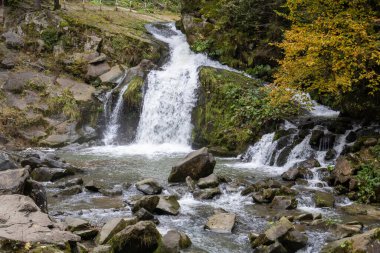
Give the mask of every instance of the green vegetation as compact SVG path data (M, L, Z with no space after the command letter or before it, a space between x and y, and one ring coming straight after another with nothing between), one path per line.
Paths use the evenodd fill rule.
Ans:
M251 79L241 74L223 70L205 67L200 70L200 80L201 84L199 101L193 115L194 126L193 138L194 142L199 145L210 145L216 152L227 154L242 152L250 142L254 142L265 126L269 126L278 120L298 113L299 107L298 103L275 104L271 103L268 89L261 85L260 81Z
M271 68L277 66L277 61L281 56L281 52L273 43L281 41L284 28L288 26L288 21L276 13L279 11L285 11L283 7L285 0L212 0L208 1L192 0L182 0L182 13L186 15L182 19L183 26L186 31L188 38L193 50L200 52L204 52L226 64L236 68L245 69L254 69L256 65L269 65ZM266 74L260 77L265 78Z
M153 12L159 10L167 10L175 12L178 12L179 10L180 5L178 1L172 0L160 0L162 1L154 0L119 0L118 2L118 6L135 9L139 10L141 9L148 12ZM115 6L116 2L115 0L91 0L91 2L95 4L99 4L101 3L105 5L114 6Z
M143 93L142 89L144 84L144 80L140 76L136 76L129 82L128 87L123 96L125 102L128 106L128 108L133 109L139 110L140 106L141 106L143 97Z
M80 115L80 111L77 103L72 94L70 90L66 89L65 89L62 94L54 97L49 97L47 102L48 106L48 112L47 112L49 115L60 114L61 112L69 118L69 120L75 120L79 119Z

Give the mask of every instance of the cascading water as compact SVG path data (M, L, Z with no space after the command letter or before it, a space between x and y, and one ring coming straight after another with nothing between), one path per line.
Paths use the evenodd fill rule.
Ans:
M158 39L168 44L170 51L170 60L159 70L151 71L148 76L147 90L144 98L144 102L138 129L136 140L137 144L161 144L166 143L184 145L189 145L192 127L191 122L191 112L197 100L196 95L196 90L198 86L198 68L201 66L210 66L220 68L229 69L215 61L211 60L202 54L197 54L192 52L186 40L185 35L175 28L175 24L169 24L164 32L154 26L148 27L149 31Z
M123 107L123 95L128 87L128 83L123 86L119 92L118 98L114 108L112 110L112 96L114 91L119 88L119 87L123 82L125 78L125 74L117 83L119 84L116 87L106 94L106 101L104 105L105 117L107 121L106 128L103 137L103 141L105 145L110 145L115 144L116 139L119 127L120 127L120 117Z

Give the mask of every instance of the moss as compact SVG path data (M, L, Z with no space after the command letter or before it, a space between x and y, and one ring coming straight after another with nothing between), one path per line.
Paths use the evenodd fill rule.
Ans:
M125 102L130 108L139 109L142 102L143 96L143 88L144 82L143 78L137 76L132 79L128 85L128 87L123 96Z
M220 70L211 68L202 68L200 71L200 97L198 104L194 110L193 115L194 130L193 131L193 140L196 145L202 146L206 145L213 148L219 153L242 152L253 138L255 134L250 128L246 126L244 120L236 119L235 109L237 109L236 101L237 97L230 96L230 92L237 89L243 93L245 89L258 89L259 85L258 81L249 78L243 75L224 70Z
M48 106L48 110L47 110L46 114L51 115L56 115L62 113L66 116L71 120L75 120L79 119L80 115L80 111L78 105L71 92L67 89L66 88L61 95L53 97L49 97L47 102Z

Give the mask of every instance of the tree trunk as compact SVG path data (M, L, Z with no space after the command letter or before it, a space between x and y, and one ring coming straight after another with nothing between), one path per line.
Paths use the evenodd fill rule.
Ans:
M57 10L61 8L61 6L59 0L54 0L54 10Z
M39 10L42 8L41 5L41 0L35 0L35 7L38 11Z

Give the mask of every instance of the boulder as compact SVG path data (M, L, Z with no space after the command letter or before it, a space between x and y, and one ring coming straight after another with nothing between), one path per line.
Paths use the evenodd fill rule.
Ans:
M171 253L178 253L183 249L190 247L192 243L190 239L185 233L174 230L170 230L163 236L162 241L162 252Z
M64 189L57 194L53 195L56 197L60 195L63 196L69 196L81 193L83 192L82 187L80 185L76 185L76 186L69 187Z
M270 207L274 209L284 209L288 210L297 208L298 202L295 198L294 196L275 196L272 201Z
M99 191L102 187L100 183L96 181L92 180L90 180L90 181L86 183L84 187L88 190L94 192L99 192Z
M231 213L217 213L210 217L209 218L205 226L205 229L209 229L211 231L218 233L231 233L234 226L235 226L236 216L235 214Z
M152 220L154 219L154 215L150 212L148 211L144 208L141 208L136 212L134 214L140 222L141 221Z
M141 221L134 225L128 226L124 229L113 236L109 243L112 247L114 253L122 253L131 252L138 253L136 252L152 253L156 250L159 245L161 238L160 232L159 234L154 223L150 221Z
M140 208L144 208L148 211L150 212L154 212L160 200L160 197L158 196L143 196L137 200L133 205L132 210L133 212L137 212Z
M317 208L318 207L334 207L335 201L335 200L334 196L330 193L320 191L316 191L314 194L314 200Z
M71 79L65 78L59 78L55 81L64 89L68 89L71 92L73 96L76 101L81 101L85 102L93 100L92 99L92 95L95 93L96 89L92 86L82 82L75 81Z
M24 41L22 37L16 33L11 31L5 32L7 33L2 34L2 36L5 40L5 43L8 48L15 49L21 49L24 45Z
M39 142L42 146L52 147L55 148L62 147L70 143L71 141L71 139L69 135L67 134L53 134L51 135Z
M214 174L210 174L209 176L202 178L200 178L197 184L199 188L203 189L206 188L213 188L218 186L219 185L219 181L218 177Z
M295 228L294 227L293 225L287 218L283 217L271 227L267 230L264 232L265 236L268 240L273 242L283 236L291 230Z
M0 151L0 171L8 170L10 169L14 169L18 168L17 164L16 163L7 153L3 152Z
M0 217L1 223L0 234L0 238L4 238L10 240L22 242L38 242L42 244L64 244L70 242L75 242L80 241L80 237L70 232L64 231L61 230L59 225L51 220L49 216L41 211L31 198L23 195L0 195L0 203L8 203L5 205L0 205Z
M90 59L88 63L92 64L96 64L104 62L107 60L107 55L106 55L103 53L100 54L100 55L92 59Z
M198 190L193 193L193 196L198 199L211 199L218 195L222 194L221 193L220 189L217 187L215 188L209 188L201 190Z
M97 241L98 244L104 244L108 242L112 237L114 235L122 230L127 226L127 222L124 219L120 218L115 218L110 220L109 220L101 229L98 236Z
M102 38L99 37L94 35L90 35L92 36L87 36L87 38L86 42L84 46L84 50L87 51L92 51L96 52L99 51L100 48L102 43Z
M124 70L119 66L121 65L117 65L113 67L109 70L109 71L103 74L99 77L102 83L115 83L123 76L124 72Z
M82 240L91 240L95 238L98 234L99 231L98 230L93 228L94 229L80 230L73 232L75 234L81 237Z
M83 184L83 179L79 177L78 178L74 178L67 180L62 181L62 180L55 182L57 183L53 186L56 188L64 189L64 188L76 186L82 186Z
M156 207L155 211L159 214L174 215L178 215L180 207L180 205L177 200L177 197L175 196L160 196L159 201Z
M285 248L286 248L287 252L296 252L301 249L307 246L308 238L305 234L301 233L296 230L292 230L288 232L283 236L278 239Z
M26 181L29 177L29 173L28 170L23 168L24 169L20 169L8 170L0 172L0 194L23 194Z
M275 243L268 245L262 245L256 248L255 253L288 253L288 251L286 249L280 242L276 241Z
M21 93L25 90L25 86L29 83L33 82L36 83L42 83L47 86L52 84L52 78L48 76L42 74L29 71L30 72L20 72L10 73L8 79L5 83L3 87L4 90L14 93Z
M115 186L111 189L107 188L102 188L98 191L101 193L106 196L112 197L117 196L121 196L123 192L122 187L123 186Z
M45 188L42 184L36 181L29 179L28 179L25 184L24 188L24 192L23 194L32 198L36 204L41 210L42 212L47 213L48 213L47 202L47 197L46 193Z
M380 229L376 228L361 234L356 235L328 243L322 248L321 253L340 252L370 252L374 253L376 252L380 252L380 239L379 241L380 233Z
M359 222L350 222L352 223L342 224L335 224L329 229L336 240L348 237L361 233L363 226L364 225Z
M32 171L31 176L34 180L42 182L46 182L51 181L51 182L56 181L60 179L74 174L70 171L65 169L59 168L54 168L42 167L38 167L40 168L36 168Z
M98 77L107 72L111 69L108 63L104 62L96 64L89 64L87 68L86 78L94 78Z
M341 156L337 159L335 167L332 173L332 174L334 177L335 181L335 185L338 184L343 184L349 181L354 173L355 173L355 169L349 160L344 156Z
M87 221L79 218L71 217L66 217L65 219L65 223L67 226L67 230L71 231L71 232L75 231L86 230L90 227L90 223Z
M282 179L286 181L293 181L300 178L303 179L308 179L312 177L312 173L309 169L301 167L297 167L295 168L291 168L287 171L282 174Z
M158 182L151 178L147 179L145 179L136 183L135 185L137 189L145 194L150 195L160 194L161 193L163 188L162 187Z
M207 148L203 148L192 152L187 155L183 160L173 167L168 179L169 182L185 182L186 177L189 176L193 179L197 180L203 177L205 177L213 173L216 161L211 153L209 153Z
M313 148L318 150L322 139L324 136L324 131L320 130L313 130L312 133L309 143L311 146Z
M113 253L112 247L109 245L98 245L100 246L95 246L97 247L93 248L92 253Z

